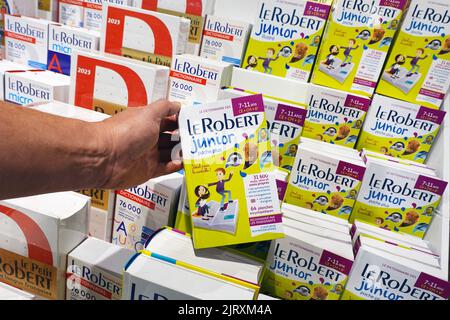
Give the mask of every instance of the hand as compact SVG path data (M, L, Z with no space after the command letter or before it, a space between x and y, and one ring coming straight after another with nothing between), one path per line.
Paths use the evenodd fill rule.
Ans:
M166 100L160 100L146 107L131 108L103 122L98 126L100 139L99 145L106 157L105 179L101 187L105 189L125 189L139 185L153 178L176 172L182 168L182 164L180 160L172 161L168 158L171 152L165 152L168 148L161 138L161 134L168 131L173 131L177 129L177 118L181 105L177 103L172 103ZM164 160L163 153L166 157Z

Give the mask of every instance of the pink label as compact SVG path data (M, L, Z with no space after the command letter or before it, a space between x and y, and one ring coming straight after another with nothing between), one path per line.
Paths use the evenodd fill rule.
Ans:
M276 215L267 216L259 217L249 218L250 225L251 227L264 225L273 224L277 224L282 223L282 215L280 214Z
M406 0L381 0L380 2L380 6L384 6L391 7L402 10L404 9L406 2Z
M426 89L421 88L419 94L430 97L441 100L443 100L446 94L438 92Z
M280 180L276 180L276 183L278 191L279 200L281 201L285 200L284 199L288 184L287 182Z
M325 250L324 250L320 259L319 264L338 271L339 272L346 275L349 275L353 263L352 261Z
M360 181L362 181L363 178L365 173L365 168L360 166L355 165L344 161L340 161L337 168L336 173L336 174L350 177L351 178Z
M443 298L444 299L449 299L450 295L450 284L446 281L440 279L424 273L421 273L419 277L416 282L415 287L428 291Z
M231 99L234 116L239 116L248 113L257 113L265 111L264 107L263 98L261 94L253 95Z
M377 84L377 83L372 81L359 78L355 78L354 80L354 84L356 84L372 88L375 88Z
M422 190L442 196L444 193L448 184L447 182L433 178L424 176L419 176L415 186L415 189Z
M350 229L350 234L352 238L355 236L357 229L356 225L354 224L353 223L351 230Z
M416 117L416 119L418 119L431 122L436 124L441 125L445 117L446 113L445 111L437 110L421 106L418 113Z
M304 12L304 16L311 16L326 20L328 17L330 9L330 5L321 4L319 3L307 2L306 5Z
M279 104L275 115L275 120L278 121L282 121L291 123L299 126L303 126L306 116L306 109L293 107L288 105Z
M360 97L352 95L348 95L344 104L347 107L349 107L361 110L367 112L371 104L371 100L363 97Z

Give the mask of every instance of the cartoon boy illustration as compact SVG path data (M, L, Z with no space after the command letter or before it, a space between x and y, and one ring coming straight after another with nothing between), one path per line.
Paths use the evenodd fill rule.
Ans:
M416 56L408 56L405 58L411 59L411 63L410 61L411 68L406 76L409 77L413 75L414 74L418 74L420 70L420 66L418 64L420 60L424 60L429 57L428 56L428 55L423 56L423 55L425 52L425 50L421 48L420 48L416 50Z
M354 39L349 39L348 47L345 47L341 46L340 49L345 49L344 54L345 57L341 66L342 67L344 67L352 62L353 56L351 55L351 51L359 48L359 46L358 44L355 48L356 40Z
M224 206L225 202L226 194L228 195L228 203L233 203L231 191L225 189L225 183L230 182L234 174L230 173L229 178L226 180L224 179L226 174L226 170L222 168L220 168L215 171L218 181L213 183L208 184L208 187L214 186L215 184L216 188L216 192L221 196L220 210L222 211L226 210Z
M339 54L339 47L336 45L332 45L329 50L330 53L329 54L326 58L326 60L322 62L323 64L327 66L328 69L334 69L333 65L335 61L335 57Z
M390 74L392 79L396 79L399 78L398 75L401 65L403 65L406 61L405 55L399 54L395 57L395 63L391 65L390 69L386 72L389 74Z
M255 55L250 55L247 59L247 66L244 68L247 70L254 70L254 68L256 68L258 64L257 57L253 56Z
M358 130L361 129L362 129L363 123L361 120L357 120L354 125L353 128Z
M381 227L383 225L384 221L384 219L379 217L378 216L375 220L375 223L376 225Z
M270 63L274 61L278 60L279 56L278 54L274 59L275 51L275 49L271 48L270 47L267 51L267 53L266 57L260 57L257 59L262 60L263 60L263 63L264 73L268 74L272 74L273 68L270 67Z
M291 157L296 157L298 149L298 145L294 144L291 144L288 149L285 155Z
M424 216L428 216L430 217L434 216L435 212L435 209L432 207L428 207L422 215Z
M434 140L434 136L430 135L428 136L427 136L424 142L423 143L423 144L428 145L432 145L432 144Z
M346 198L348 199L355 200L356 200L358 194L357 190L354 189L350 191L349 192Z
M211 198L210 197L210 193L208 189L204 186L200 185L195 188L195 194L198 198L198 199L195 205L198 209L197 214L201 216L203 220L209 220L208 215L209 217L209 208L207 204L207 199Z

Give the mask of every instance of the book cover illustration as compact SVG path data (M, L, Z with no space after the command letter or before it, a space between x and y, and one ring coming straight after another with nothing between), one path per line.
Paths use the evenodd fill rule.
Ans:
M386 97L375 95L371 109L368 114L358 145L358 150L364 149L389 156L408 160L423 164L428 158L433 145L439 132L446 113L443 111L432 109L422 106Z
M246 69L298 80L308 82L314 64L324 28L331 6L331 1L309 1L303 0L299 1L269 0L260 2L256 18L242 66Z
M312 82L316 84L371 97L375 89L386 58L400 23L407 0L394 0L390 1L382 0L363 0L359 1L337 0L334 4L324 34L324 40L321 45L318 59L315 65Z
M330 215L347 220L349 219L351 214L362 183L365 172L365 168L363 163L342 156L332 155L326 152L300 145L296 160L291 174L284 201L286 203L298 206L321 213Z
M408 234L420 238L424 238L438 210L443 195L448 183L437 178L424 175L406 169L402 169L392 163L368 158L366 177L361 187L350 221L359 220L391 231Z
M370 99L360 96L352 95L345 92L323 87L312 85L309 93L307 115L302 135L304 137L333 144L354 148L358 140L371 103Z
M197 249L263 241L282 237L281 216L275 177L272 173L274 167L271 161L265 161L261 159L270 159L270 141L258 141L258 133L267 129L262 94L245 97L225 100L210 104L183 108L180 115L180 127L189 206L193 230L194 245Z
M411 4L389 57L379 85L377 89L377 93L433 108L439 109L450 86L450 3L446 0L440 0L429 2L414 0Z

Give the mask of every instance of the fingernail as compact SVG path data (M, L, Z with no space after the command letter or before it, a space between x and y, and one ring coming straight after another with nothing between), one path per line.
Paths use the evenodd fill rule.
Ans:
M179 107L180 107L181 109L182 105L180 102L174 101L172 102L171 102L174 106Z

